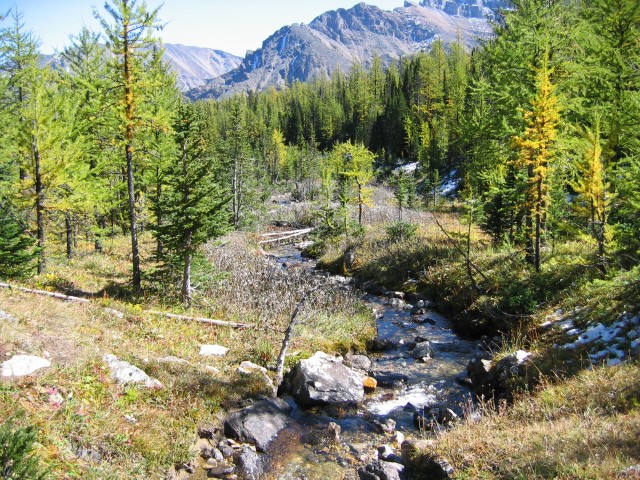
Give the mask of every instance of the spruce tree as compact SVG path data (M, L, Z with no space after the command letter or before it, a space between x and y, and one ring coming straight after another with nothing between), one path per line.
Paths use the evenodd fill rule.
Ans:
M225 232L229 224L227 211L225 207L230 198L220 181L221 166L213 157L211 147L206 141L202 111L196 106L191 104L184 104L179 107L174 126L177 150L167 164L163 175L164 181L163 195L157 198L154 207L156 218L162 218L162 223L153 226L156 236L161 240L168 254L162 258L165 263L174 263L182 267L181 298L187 306L191 301L191 266L193 256L201 245L210 239L218 236Z

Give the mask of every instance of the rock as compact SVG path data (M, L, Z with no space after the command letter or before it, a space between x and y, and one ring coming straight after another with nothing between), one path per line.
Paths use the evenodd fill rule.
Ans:
M260 455L247 446L244 446L237 460L237 466L240 471L241 477L247 480L259 480L262 476L264 472L264 462Z
M449 479L454 472L454 470L447 460L439 457L430 456L427 452L433 448L434 442L421 440L408 440L402 443L402 458L403 462L407 467L408 474L411 476L415 473L420 475L420 478L427 478L431 480L444 480Z
M374 372L374 376L376 379L379 387L400 387L404 385L408 380L407 375L401 373L395 372L388 372Z
M363 375L357 371L343 365L341 359L326 354L322 352L316 352L312 357L301 361L292 369L289 375L292 395L300 405L305 406L336 404L358 404L364 399Z
M4 377L12 377L10 376L19 377L29 375L40 369L50 367L51 363L47 360L38 356L28 355L14 355L12 358L2 363L2 370L1 375Z
M385 305L395 308L403 308L405 304L404 300L400 298L394 297L388 299L385 303Z
M360 289L368 293L375 295L383 295L386 291L383 286L373 281L367 281L360 284Z
M414 423L418 428L428 430L433 430L435 426L449 426L458 420L458 415L450 408L445 405L434 405L432 406L425 406L422 410L415 412L413 417Z
M475 392L480 395L487 397L491 396L494 382L494 378L491 370L492 362L489 360L478 357L470 360L467 366L467 375L472 385Z
M377 448L378 456L378 458L385 461L389 461L391 462L395 461L395 454L392 448L388 445L382 445Z
M341 426L334 422L329 422L328 426L327 427L327 434L328 432L327 438L330 442L337 443L341 442L340 441Z
M376 419L371 420L371 424L377 429L379 433L384 434L393 434L395 430L396 425L396 421L390 418L388 418L384 423Z
M412 357L416 359L422 359L420 360L431 359L434 357L434 350L429 341L423 341L425 342L418 343L411 352Z
M8 313L1 310L0 311L0 320L3 320L8 321L13 323L17 323L18 321L19 320Z
M201 345L200 351L200 355L205 356L224 356L229 352L229 348L219 345Z
M267 373L267 369L266 368L249 361L243 361L237 368L236 370L239 374L244 375L258 375L264 381L265 387L269 390L274 390L274 386L272 380Z
M371 368L372 362L370 358L365 355L349 355L345 358L344 363L345 365L351 368L365 372L368 372Z
M199 438L212 440L218 438L219 429L213 425L203 425L198 427L197 432Z
M357 472L360 480L403 480L407 478L404 472L404 466L398 463L377 460L372 462L364 467L359 468Z
M386 339L377 338L367 343L367 350L374 353L383 352L394 349L398 346L390 340Z
M164 388L163 384L156 379L149 376L143 371L137 367L127 362L120 360L112 354L107 354L103 356L103 360L107 365L111 372L111 376L118 384L139 384L149 388Z
M226 463L219 463L210 468L206 470L208 470L207 478L227 478L227 474L228 475L232 474L235 470L235 465L230 465Z
M636 480L640 479L640 464L628 468L622 471L617 474L616 478L621 479Z
M229 414L224 422L224 434L229 437L236 439L243 442L247 442L255 445L258 450L263 451L275 436L286 426L290 419L289 414L292 408L284 401L277 398L263 400L239 411Z
M377 382L375 378L371 377L366 377L363 382L364 391L370 393L376 390L377 386Z
M188 361L175 356L164 356L166 357L161 357L156 360L158 363L169 364L186 364L190 363Z
M395 432L392 438L393 444L394 442L396 446L400 448L405 440L405 436L402 432L396 431L398 432Z
M493 365L491 372L493 383L493 387L498 397L510 399L510 380L516 377L525 377L527 372L527 364L532 354L519 349L518 351L503 358Z
M400 291L389 291L391 292L387 292L387 294L390 298L394 298L404 300L405 296L404 292Z

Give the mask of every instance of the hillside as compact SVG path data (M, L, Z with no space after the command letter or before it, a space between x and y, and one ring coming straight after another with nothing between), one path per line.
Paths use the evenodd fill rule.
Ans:
M281 28L263 42L262 48L248 54L237 68L189 92L188 96L193 99L226 97L236 92L265 90L270 87L280 88L294 81L306 81L316 77L329 76L335 71L348 72L353 64L357 62L369 67L373 55L378 55L383 65L389 65L391 61L405 55L427 49L438 38L449 44L459 39L467 48L476 45L478 37L487 37L490 33L490 27L486 19L451 16L441 9L419 6L406 2L404 7L397 8L393 11L385 11L377 7L361 3L347 10L343 9L326 12L313 20L309 25L295 24Z

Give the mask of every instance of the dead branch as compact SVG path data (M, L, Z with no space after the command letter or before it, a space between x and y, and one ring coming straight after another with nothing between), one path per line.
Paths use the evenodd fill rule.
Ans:
M259 235L262 237L274 236L278 236L278 238L263 240L259 241L258 244L263 244L277 242L288 239L307 234L313 231L315 228L304 228L306 229L292 230L294 231L268 233Z

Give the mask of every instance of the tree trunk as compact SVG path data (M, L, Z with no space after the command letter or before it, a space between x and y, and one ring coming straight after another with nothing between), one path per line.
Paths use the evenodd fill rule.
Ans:
M67 259L72 259L73 255L73 249L74 245L73 238L73 226L70 212L66 212L65 215L66 242L66 251Z
M44 218L44 212L45 208L44 203L44 192L42 180L41 165L41 159L36 139L32 137L32 150L34 159L35 173L36 212L37 234L37 244L42 250L39 254L39 258L37 268L37 273L41 275L44 271L45 265L45 257L44 253L45 241Z
M191 264L190 239L189 244L186 248L184 254L184 266L182 288L182 299L184 304L189 307L191 303L191 285L190 281L191 277Z
M123 42L124 93L126 122L125 135L126 142L125 147L125 152L127 167L128 202L130 222L129 227L131 237L132 253L132 276L133 288L138 293L141 289L140 255L138 246L137 231L138 227L135 206L134 171L133 160L134 118L134 102L133 81L130 62L130 50L129 25L125 23L124 27Z
M160 169L161 168L157 167L157 180L156 189L157 203L159 204L161 200L162 194L162 183L160 177ZM157 257L160 258L163 256L163 243L162 239L159 234L157 237ZM156 218L158 228L162 227L162 215L159 210L157 214L157 220Z

